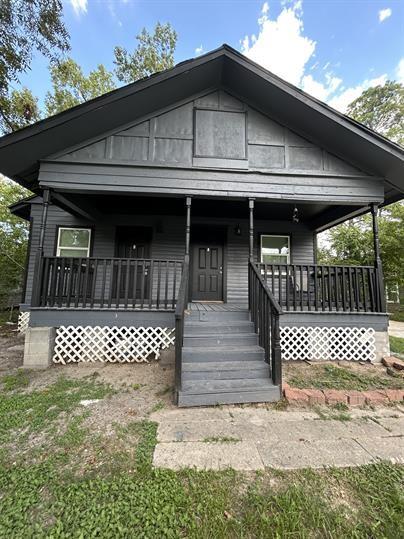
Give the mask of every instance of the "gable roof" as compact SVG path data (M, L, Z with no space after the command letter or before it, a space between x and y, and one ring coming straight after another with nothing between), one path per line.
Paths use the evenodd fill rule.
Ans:
M398 145L330 107L276 76L227 45L201 56L178 64L172 68L115 90L13 133L0 138L0 172L31 189L36 189L40 160L128 123L128 115L134 121L195 94L211 89L220 88L226 89L276 121L286 125L298 133L371 174L385 178L385 204L404 198L404 149Z

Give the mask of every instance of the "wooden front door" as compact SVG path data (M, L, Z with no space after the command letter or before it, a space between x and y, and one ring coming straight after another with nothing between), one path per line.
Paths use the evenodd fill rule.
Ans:
M151 229L146 227L127 227L123 226L117 228L115 256L118 258L135 259L149 259L150 255L151 235L152 237ZM133 299L136 290L136 298L148 298L150 289L149 276L149 262L132 262L129 267L129 298ZM121 265L121 269L115 268L114 289L114 296L115 298L118 290L120 298L125 297L125 292L127 268L126 265Z
M197 242L193 247L192 274L192 292L191 296L192 300L209 301L223 301L223 246L218 244L202 243Z

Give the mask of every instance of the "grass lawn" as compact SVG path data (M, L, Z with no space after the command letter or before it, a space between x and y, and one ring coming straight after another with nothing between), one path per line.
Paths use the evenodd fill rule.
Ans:
M363 365L353 363L335 364L330 362L317 364L313 363L309 365L303 362L295 363L289 362L284 368L284 376L286 380L292 387L302 388L353 390L365 391L374 389L393 388L400 389L404 388L404 377L397 373L388 374L385 367L367 364Z
M0 391L0 537L36 537L169 538L184 537L199 538L335 538L345 537L360 538L404 537L404 467L383 463L352 469L317 471L282 472L271 470L256 473L175 471L153 469L151 465L156 438L156 424L148 420L130 420L126 425L116 424L112 432L94 429L91 410L79 404L84 399L113 399L118 391L90 376L79 379L60 378L45 387L37 389L31 387L29 374L17 372L2 379Z
M396 353L403 354L404 356L404 338L390 336L389 341L390 339L390 348L392 353Z

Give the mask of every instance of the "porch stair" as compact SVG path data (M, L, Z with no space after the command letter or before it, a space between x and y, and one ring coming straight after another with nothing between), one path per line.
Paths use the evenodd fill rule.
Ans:
M186 311L184 325L184 336L182 354L182 387L178 394L178 405L182 407L239 403L270 402L280 399L280 389L272 383L269 374L269 367L264 358L264 349L258 345L258 336L255 332L248 308L237 310L208 310L204 311L190 310Z

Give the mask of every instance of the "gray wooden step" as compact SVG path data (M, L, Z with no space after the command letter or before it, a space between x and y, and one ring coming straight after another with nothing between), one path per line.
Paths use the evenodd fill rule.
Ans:
M211 322L215 322L219 321L223 322L228 321L250 321L250 314L248 310L230 311L187 311L185 317L185 321L189 320L190 321Z
M183 347L182 356L183 362L188 362L233 361L251 361L264 360L265 354L263 348L256 346L215 346L213 347Z
M236 346L240 345L243 346L258 345L258 335L255 333L243 333L241 334L224 334L208 335L210 334L202 335L188 335L184 337L184 347L209 347Z
M218 362L201 362L183 363L182 368L182 381L195 380L217 380L249 378L264 378L268 379L269 375L269 365L264 361L220 361Z
M246 379L219 380L195 380L187 381L182 383L182 392L190 394L212 393L223 392L246 391L262 389L274 386L273 385L269 378L265 379L260 378L250 379Z
M279 400L280 396L280 390L278 386L274 386L269 380L259 380L254 383L254 380L249 380L249 384L240 384L240 380L217 381L213 384L192 382L192 386L185 389L183 383L183 388L178 395L178 406L182 407L187 406L195 406L257 402L273 402Z
M218 321L214 324L208 322L192 321L185 320L184 333L185 336L192 335L207 335L231 333L249 333L254 332L254 324L249 321L226 321L220 322Z

